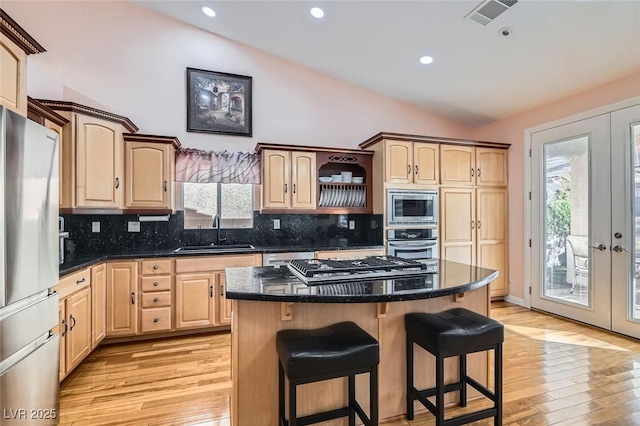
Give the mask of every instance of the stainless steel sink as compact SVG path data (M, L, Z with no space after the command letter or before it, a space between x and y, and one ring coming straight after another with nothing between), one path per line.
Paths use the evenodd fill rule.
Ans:
M211 253L232 251L243 250L252 250L256 248L250 244L237 244L233 245L229 245L216 245L194 246L184 246L174 250L174 253Z

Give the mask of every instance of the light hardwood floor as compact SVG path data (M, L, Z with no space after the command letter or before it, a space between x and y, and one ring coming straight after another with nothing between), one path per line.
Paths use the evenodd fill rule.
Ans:
M640 342L568 321L501 302L493 305L492 316L506 324L506 337L504 359L504 424L513 426L524 425L640 425ZM229 425L230 400L230 338L228 334L210 334L141 343L100 347L64 381L61 387L61 425ZM425 426L434 424L431 414L420 414L414 422L399 420L387 424L395 426ZM489 403L481 401L470 403L468 409L476 409ZM451 408L447 414L456 414L459 410ZM490 420L475 424L493 424Z

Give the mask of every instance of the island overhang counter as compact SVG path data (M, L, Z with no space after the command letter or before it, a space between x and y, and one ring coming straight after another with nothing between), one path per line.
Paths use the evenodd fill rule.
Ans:
M405 345L404 314L412 312L437 312L456 307L462 307L489 316L490 295L488 284L499 276L497 271L439 259L437 273L405 278L368 280L309 285L301 282L286 268L261 267L229 268L225 270L225 296L232 302L232 360L232 394L231 409L233 426L278 426L277 378L278 360L275 348L275 338L277 331L285 329L313 329L344 321L353 321L379 341L380 349L379 382L379 409L381 421L401 417L405 412ZM298 414L304 415L344 406L346 401L346 380L335 379L301 386L298 392ZM415 383L420 388L431 387L434 382L434 359L424 351L415 351ZM468 372L480 383L487 384L489 362L487 352L468 355ZM357 379L357 396L368 413L368 377L361 375ZM457 361L449 358L446 362L446 381L457 377ZM346 419L336 419L327 425L346 425ZM447 394L447 402L457 399L457 393Z

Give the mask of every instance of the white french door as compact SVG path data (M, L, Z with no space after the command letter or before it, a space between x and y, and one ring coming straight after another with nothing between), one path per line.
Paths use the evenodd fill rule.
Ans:
M532 265L531 270L531 303L532 307L614 331L640 338L640 288L640 105L533 133L531 137L531 199L532 203L531 238Z

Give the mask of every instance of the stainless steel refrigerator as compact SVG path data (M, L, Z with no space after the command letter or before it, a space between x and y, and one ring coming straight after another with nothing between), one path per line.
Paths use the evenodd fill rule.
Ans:
M56 424L59 416L59 336L49 331L56 326L58 319L58 297L48 289L57 284L59 271L57 223L58 217L58 145L56 133L0 106L0 365L0 422L2 426Z

